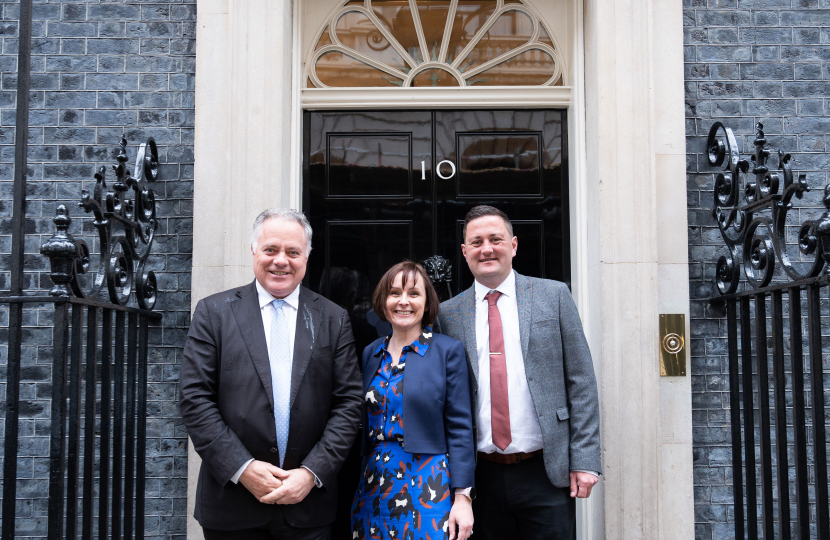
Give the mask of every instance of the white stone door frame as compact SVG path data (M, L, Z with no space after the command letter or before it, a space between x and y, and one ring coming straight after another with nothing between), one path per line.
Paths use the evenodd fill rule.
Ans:
M578 1L528 0L557 33L576 31L563 51L573 75L566 100L563 88L533 89L511 90L509 105L503 89L464 89L463 101L442 89L394 89L389 93L372 93L376 104L431 108L492 107L568 107L573 291L587 330L600 385L603 447L603 478L600 489L579 509L581 538L693 538L693 517L690 378L659 378L657 323L659 312L689 314L685 190L685 150L683 100L682 8L677 0L590 0ZM351 91L305 92L301 66L307 46L297 6L314 2L336 4L336 0L245 0L198 0L197 39L194 228L192 301L252 280L247 240L253 219L265 206L301 206L302 114L303 108L349 108ZM191 517L199 463L194 452L189 459L188 512ZM201 528L189 517L188 538L201 538Z

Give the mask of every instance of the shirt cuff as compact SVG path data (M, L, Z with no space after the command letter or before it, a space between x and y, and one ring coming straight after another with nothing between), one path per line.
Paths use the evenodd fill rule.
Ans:
M595 471L587 470L575 470L571 472L581 472L590 474L597 477L597 479L600 475L600 473Z
M471 492L472 492L472 488L468 487L469 488L456 488L454 493L457 495L461 494L466 496L470 499L472 499Z
M313 475L315 487L320 488L322 488L323 484L322 483L317 476L311 469L304 465L301 467L307 470Z
M235 484L237 484L242 473L243 473L250 463L254 461L254 459L250 459L244 463L231 478L231 482Z

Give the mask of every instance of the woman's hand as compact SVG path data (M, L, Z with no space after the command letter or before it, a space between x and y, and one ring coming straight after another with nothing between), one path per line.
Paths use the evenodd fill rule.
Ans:
M458 493L455 497L451 510L448 523L449 535L449 540L467 540L472 533L473 522L474 522L472 507L470 498L464 494ZM456 535L456 528L458 529Z

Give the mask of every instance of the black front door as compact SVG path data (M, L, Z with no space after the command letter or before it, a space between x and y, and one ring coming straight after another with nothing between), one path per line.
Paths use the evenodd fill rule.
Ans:
M453 270L451 294L457 294L472 285L473 278L461 253L463 219L469 210L479 204L491 204L508 213L519 241L514 267L522 274L570 282L570 273L566 123L566 112L559 110L306 112L304 119L304 210L314 228L314 253L309 260L306 285L347 308L351 314L358 351L390 328L371 311L371 295L379 279L388 268L406 258L420 262L435 254L450 260Z

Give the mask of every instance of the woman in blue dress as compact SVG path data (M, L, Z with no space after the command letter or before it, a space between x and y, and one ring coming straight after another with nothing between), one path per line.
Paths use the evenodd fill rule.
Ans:
M382 277L373 295L373 311L392 325L392 333L365 348L362 359L365 401L362 476L351 508L353 540L466 540L472 532L473 517L471 499L474 482L474 445L467 364L463 345L457 340L432 332L429 325L438 315L439 298L422 266L407 260L394 266Z

